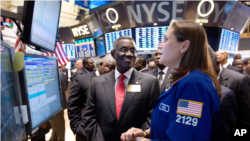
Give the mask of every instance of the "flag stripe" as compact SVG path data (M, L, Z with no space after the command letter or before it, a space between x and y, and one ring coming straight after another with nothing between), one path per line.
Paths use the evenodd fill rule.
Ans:
M194 102L186 100L179 100L178 108L177 109L177 113L184 114L192 116L196 116L199 117L201 116L202 106L204 104L200 103Z
M66 61L62 58L66 57L62 55L64 55L64 52L61 51L61 48L59 43L57 43L57 51L56 52L57 56L60 56L57 58L60 58L62 63L64 63L61 65L66 64Z

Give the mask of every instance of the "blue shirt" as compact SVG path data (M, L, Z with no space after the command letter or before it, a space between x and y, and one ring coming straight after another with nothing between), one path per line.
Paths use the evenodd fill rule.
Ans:
M220 134L220 127L219 116L220 102L218 94L214 86L211 78L205 74L197 70L190 71L190 73L175 84L169 90L164 92L157 100L154 106L151 122L150 134L150 138L154 141L159 141L157 140L166 141L188 141L195 140L193 141L207 140L211 139L212 132L218 135L214 138L219 138Z

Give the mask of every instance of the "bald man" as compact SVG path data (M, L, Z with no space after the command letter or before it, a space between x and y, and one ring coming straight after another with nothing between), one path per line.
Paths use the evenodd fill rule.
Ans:
M216 54L219 61L221 65L225 68L233 70L240 73L243 73L243 70L235 67L229 64L230 63L226 60L228 60L228 56L229 56L227 52L225 51L217 51Z
M72 82L74 80L72 79L76 76L72 75L79 70L81 70L83 67L82 59L81 61L80 59L76 61L76 68L71 71L71 78L70 78Z

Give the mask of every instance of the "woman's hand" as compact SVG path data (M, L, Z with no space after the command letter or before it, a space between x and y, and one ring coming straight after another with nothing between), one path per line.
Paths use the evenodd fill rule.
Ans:
M137 138L135 137L145 137L146 135L146 133L142 130L138 128L133 128L133 127L126 132L122 134L120 138L121 138L122 141L133 141Z

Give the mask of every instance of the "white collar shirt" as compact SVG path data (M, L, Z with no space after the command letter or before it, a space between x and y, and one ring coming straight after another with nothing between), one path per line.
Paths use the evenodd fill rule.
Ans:
M158 80L160 76L159 73L160 71L163 71L165 73L161 76L163 76L163 81L168 70L168 67L166 67L162 70L160 70L158 67L158 74L157 72Z
M225 68L227 68L229 66L229 62L228 62L222 66Z
M133 69L135 68L132 68L130 69L126 72L123 74L127 77L123 80L125 84L125 92L127 87L127 86L133 72ZM119 81L119 77L121 74L117 69L116 67L115 72L115 78L116 82L115 83L115 87L114 87L116 91L117 82L118 84Z

